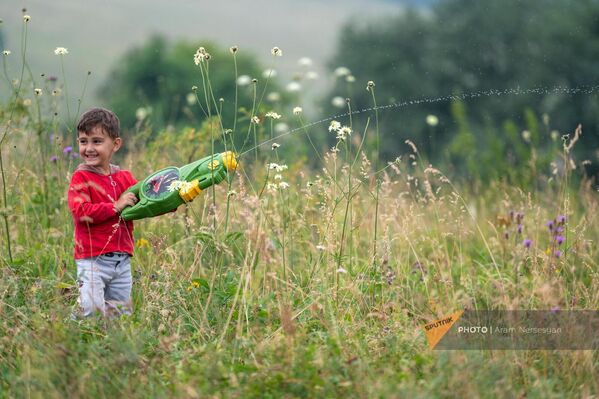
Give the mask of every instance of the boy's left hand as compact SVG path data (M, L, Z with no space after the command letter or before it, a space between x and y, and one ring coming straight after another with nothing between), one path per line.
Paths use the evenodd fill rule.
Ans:
M114 205L115 211L119 214L121 213L124 208L128 206L132 206L136 204L138 200L135 194L131 192L124 192L120 197L115 203Z

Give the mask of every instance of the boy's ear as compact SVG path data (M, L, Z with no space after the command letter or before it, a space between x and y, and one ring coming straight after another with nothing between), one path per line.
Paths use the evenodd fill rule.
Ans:
M116 137L118 138L115 138L114 143L115 145L113 151L115 152L119 150L122 145L122 141L120 137Z

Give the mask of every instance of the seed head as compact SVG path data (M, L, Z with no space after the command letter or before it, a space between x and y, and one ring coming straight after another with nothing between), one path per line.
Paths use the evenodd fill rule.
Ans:
M281 118L281 115L273 111L272 111L265 113L265 117L268 117L276 120Z
M365 89L370 90L375 87L375 83L372 81L368 81L367 84L367 88Z
M271 54L275 56L282 56L282 50L278 47L273 47L271 50Z
M334 120L332 121L331 122L329 128L328 127L329 132L335 132L341 129L341 123L335 120Z

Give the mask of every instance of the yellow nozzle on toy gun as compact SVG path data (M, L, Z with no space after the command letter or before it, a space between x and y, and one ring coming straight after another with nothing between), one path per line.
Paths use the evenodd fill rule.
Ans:
M235 154L231 151L227 151L222 153L221 154L224 166L226 167L227 171L234 171L237 167L238 164L236 158Z
M185 186L180 189L179 192L180 197L186 202L190 202L196 197L200 194L201 190L199 186L199 181L196 179L189 183L185 184Z

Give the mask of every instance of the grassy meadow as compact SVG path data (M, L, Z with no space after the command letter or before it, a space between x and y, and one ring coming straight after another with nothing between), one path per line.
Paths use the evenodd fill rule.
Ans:
M597 194L590 181L578 175L580 161L571 157L578 138L573 132L555 152L556 168L537 172L534 184L519 186L502 181L457 180L428 163L412 142L406 143L407 152L391 162L378 158L375 144L378 132L376 111L355 117L370 118L366 131L354 131L351 117L308 126L300 109L267 109L258 101L249 105L231 133L220 124L219 105L207 83L196 90L198 102L211 114L202 125L155 131L141 119L134 134L125 135L126 150L116 161L140 179L165 166L180 166L225 147L241 154L240 166L230 182L214 186L175 213L135 222L136 251L133 260L135 313L129 318L70 320L77 296L71 217L65 200L69 179L77 163L72 127L79 110L68 109L67 86L30 75L25 66L17 80L3 83L13 91L0 109L1 161L2 172L0 302L0 398L151 397L199 398L208 397L364 397L525 397L529 398L596 397L599 393L597 351L430 351L422 325L462 309L599 309ZM296 130L247 153L248 148L271 137L273 122L281 115L266 112L279 112ZM308 143L310 154L287 159L285 149L297 142ZM312 138L325 135L337 138L334 148L311 146ZM233 135L250 138L243 150L235 147ZM559 241L547 226L550 221L561 227ZM207 60L200 59L197 67L203 78Z

